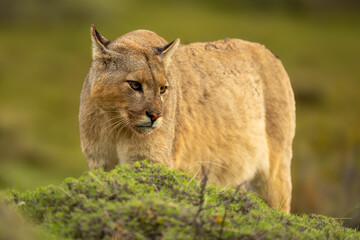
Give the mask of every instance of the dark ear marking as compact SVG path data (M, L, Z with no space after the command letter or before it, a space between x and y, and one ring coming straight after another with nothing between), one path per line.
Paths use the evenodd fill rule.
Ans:
M99 44L103 47L106 48L107 46L110 42L110 41L100 34L99 33L96 29L94 25L92 23L91 28L91 34L98 44Z
M175 42L175 40L169 43L164 46L159 47L155 47L154 49L157 54L160 55Z
M170 43L165 45L166 46L156 47L154 49L155 53L160 56L163 60L165 67L169 64L171 57L179 45L180 43L180 39L178 38L176 39Z
M90 30L92 42L93 58L94 59L101 57L105 55L109 54L110 51L107 48L107 47L110 42L109 40L104 37L98 32L93 24L92 23Z

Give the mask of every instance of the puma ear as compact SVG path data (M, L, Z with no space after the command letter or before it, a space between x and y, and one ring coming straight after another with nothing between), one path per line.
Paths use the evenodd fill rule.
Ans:
M176 39L170 43L164 46L155 48L156 53L163 59L164 65L166 67L168 66L171 60L171 56L172 56L179 45L180 43L180 39L178 38Z
M90 31L92 42L92 52L93 60L95 60L97 58L102 57L109 54L109 49L108 51L107 46L110 42L110 41L97 32L97 31L94 25L92 23Z

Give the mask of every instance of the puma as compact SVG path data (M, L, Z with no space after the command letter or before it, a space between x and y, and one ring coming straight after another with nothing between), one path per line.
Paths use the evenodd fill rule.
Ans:
M137 30L110 41L98 33L93 25L91 29L92 49L92 63L82 89L79 115L82 152L87 156L90 169L103 168L108 171L117 165L144 159L164 164L169 168L177 169L192 174L201 180L202 175L201 166L207 166L210 170L208 177L210 183L226 187L235 187L244 182L247 190L258 192L270 206L289 213L292 192L291 173L292 143L295 132L295 101L289 78L280 60L262 45L237 39L228 39L212 42L206 42L181 45L179 38L170 43L153 32L145 30Z

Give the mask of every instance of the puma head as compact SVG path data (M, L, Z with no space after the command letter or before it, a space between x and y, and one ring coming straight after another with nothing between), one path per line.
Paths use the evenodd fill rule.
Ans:
M166 75L166 69L169 64L174 53L180 42L179 38L169 44L159 36L151 31L141 30L135 31L124 35L114 41L110 41L101 35L92 24L91 28L92 50L92 63L89 74L89 89L90 99L106 114L113 119L117 119L118 127L127 127L141 134L150 132L154 129L160 127L163 120L166 116L164 110L168 97L171 91Z

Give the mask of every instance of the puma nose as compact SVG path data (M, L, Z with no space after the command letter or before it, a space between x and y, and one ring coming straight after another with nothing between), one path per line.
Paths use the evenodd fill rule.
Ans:
M146 115L150 118L153 123L155 121L162 116L162 113L161 112L157 113L154 111L146 111Z

